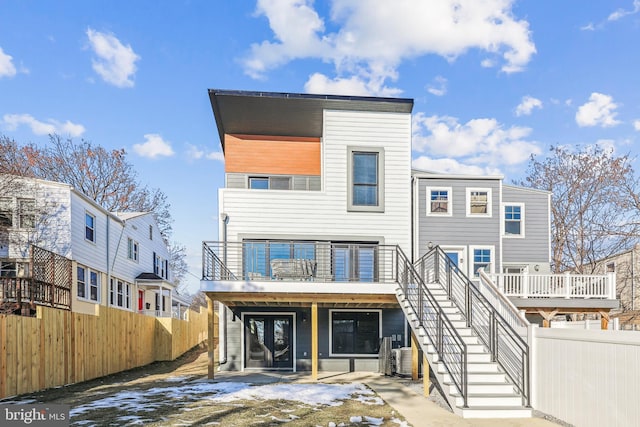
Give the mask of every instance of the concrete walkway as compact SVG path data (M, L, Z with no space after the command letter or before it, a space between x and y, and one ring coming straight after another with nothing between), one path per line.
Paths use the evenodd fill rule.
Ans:
M345 383L356 382L365 384L377 393L380 397L400 414L414 427L442 427L446 426L461 427L559 427L556 423L540 418L492 419L464 419L441 407L414 390L402 384L408 380L395 377L388 377L380 374L364 372L340 373L333 373L321 372L319 376L319 382L328 383ZM215 380L224 380L241 381L254 384L259 384L283 382L295 382L310 383L314 382L308 372L297 373L261 372L225 372L219 374Z

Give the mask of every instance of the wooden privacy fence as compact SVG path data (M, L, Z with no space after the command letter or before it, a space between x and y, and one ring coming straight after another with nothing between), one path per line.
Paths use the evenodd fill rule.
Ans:
M189 311L189 320L161 319L113 308L101 306L99 316L78 313L39 306L35 318L11 315L0 315L0 398L88 380L145 365L158 360L172 360L207 339L207 310Z

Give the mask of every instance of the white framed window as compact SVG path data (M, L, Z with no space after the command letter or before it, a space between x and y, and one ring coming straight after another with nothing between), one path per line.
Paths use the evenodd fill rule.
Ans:
M450 216L452 215L453 202L452 197L452 187L426 187L426 209L427 215Z
M24 229L31 229L35 228L35 199L18 199L18 227Z
M77 296L79 298L95 302L100 302L100 275L97 271L81 266L77 266Z
M470 274L471 279L479 277L478 270L482 268L486 273L490 274L494 273L494 253L495 251L494 246L470 246L470 252L471 260L470 265L471 269Z
M168 260L158 255L154 251L153 255L154 261L154 273L159 276L165 279L168 279Z
M292 180L290 176L248 176L248 188L252 189L271 190L291 190L291 182Z
M384 212L384 152L383 148L348 147L348 200L347 211Z
M466 193L466 216L483 217L492 217L492 208L491 204L492 198L492 190L489 188L467 188Z
M95 228L96 224L96 216L88 212L85 212L85 240L95 243L96 241L96 232Z
M504 223L503 228L503 235L506 237L525 237L525 207L523 203L507 203L503 205L503 219Z
M139 260L139 243L131 238L128 238L127 253L127 258L133 261L138 262Z
M110 283L110 288L109 292L110 296L110 305L122 308L129 309L131 308L131 284L130 284L119 279L111 278Z
M13 199L9 197L0 197L0 227L13 227Z
M382 335L382 310L378 309L370 310L329 309L329 320L330 356L336 357L347 356L366 356L377 357L380 339Z

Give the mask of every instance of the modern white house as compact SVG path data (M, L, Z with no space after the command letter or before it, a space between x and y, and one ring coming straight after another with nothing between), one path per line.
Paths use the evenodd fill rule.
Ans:
M108 306L155 316L171 316L173 305L183 305L188 302L175 294L169 263L169 251L152 214L143 212L129 213L110 213L70 185L48 181L4 176L3 191L0 201L0 300L8 312L15 306L18 298L25 306L17 309L33 308L35 304L49 304L81 313L98 314L100 306Z
M606 315L616 302L610 291L611 277L587 278L574 276L557 278L549 273L550 250L549 193L505 185L501 176L449 175L411 170L411 99L216 90L208 91L225 160L225 187L218 190L220 242L203 242L203 274L200 289L207 294L211 309L219 302L219 355L210 346L209 377L214 377L214 365L221 370L262 370L309 371L315 380L319 371L377 371L386 354L411 346L412 364L417 376L418 349L422 350L455 413L468 417L531 417L531 353L526 334L532 320L586 307Z

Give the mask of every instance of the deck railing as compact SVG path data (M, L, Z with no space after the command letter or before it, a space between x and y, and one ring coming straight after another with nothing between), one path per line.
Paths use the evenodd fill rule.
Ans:
M203 242L203 280L227 281L303 281L326 282L377 282L384 283L395 282L397 247L364 243L342 243L315 241L304 241L257 240L240 242L217 242L211 241Z
M507 296L525 298L553 298L576 299L616 299L616 277L614 272L600 275L556 274L531 274L526 272L519 274L493 274L489 275L498 288Z
M71 302L70 287L54 284L31 278L5 277L0 277L0 301L5 305L9 305L14 304L17 311L25 304L35 304L70 310Z

